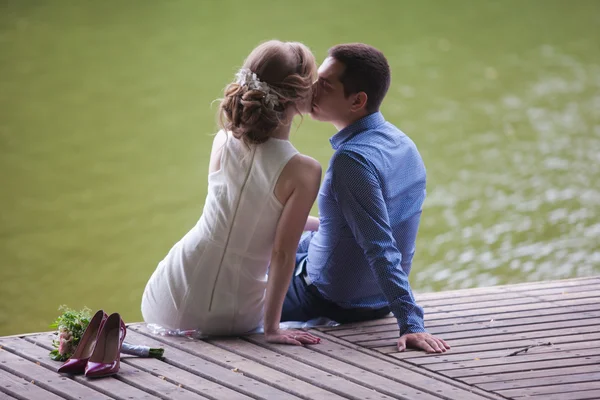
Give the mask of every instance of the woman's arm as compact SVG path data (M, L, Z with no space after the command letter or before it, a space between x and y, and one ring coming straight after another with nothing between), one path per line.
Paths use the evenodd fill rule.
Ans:
M312 216L308 216L304 229L306 231L317 231L319 228L319 218Z
M293 158L284 169L280 178L287 182L282 182L282 186L287 186L291 188L291 192L287 198L276 230L266 291L264 329L268 341L272 342L293 344L310 343L317 343L319 339L305 332L293 331L280 331L279 326L283 304L295 266L296 250L309 213L317 195L321 177L321 167L318 162L306 156L298 155Z

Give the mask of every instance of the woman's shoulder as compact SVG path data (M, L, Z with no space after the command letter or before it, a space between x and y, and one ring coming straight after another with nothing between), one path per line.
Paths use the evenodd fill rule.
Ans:
M223 153L223 149L228 139L228 135L224 130L220 130L214 135L209 164L209 173L213 173L221 169L221 161Z
M321 171L321 164L315 159L307 155L298 152L295 156L290 159L290 164L294 165L296 168L300 168L306 170L316 170Z
M291 158L287 166L286 165L286 169L290 170L292 176L299 180L308 180L312 181L316 178L320 181L322 170L321 164L318 161L311 157L300 153L298 153L293 157Z
M278 179L275 190L275 194L282 204L286 204L286 199L295 191L302 193L313 193L318 191L321 179L321 166L318 161L309 156L298 153L291 158L285 166Z
M221 129L214 135L213 144L214 146L218 146L221 145L227 141L229 135L225 130Z

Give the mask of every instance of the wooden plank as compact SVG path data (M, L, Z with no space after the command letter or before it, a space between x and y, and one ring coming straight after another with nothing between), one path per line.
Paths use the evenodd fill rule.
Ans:
M162 364L165 364L159 360L148 358L140 358L129 356L121 356L121 370L118 376L114 379L90 380L80 377L76 377L76 379L84 379L84 383L93 383L98 382L102 384L110 383L114 386L114 381L125 388L113 388L104 392L111 395L117 394L125 399L134 398L154 398L166 396L170 398L198 398L198 395L210 398L210 396L206 396L206 391L198 390L198 387L205 389L216 389L216 385L211 382L196 376L194 380L194 385L184 387L183 382L178 382L172 379L168 379L164 378ZM34 338L40 343L48 343L50 335L40 335ZM130 393L133 391L141 392L147 390L144 397L137 393ZM129 329L127 334L128 340L132 340L132 333ZM140 365L149 365L153 368L140 368ZM174 373L183 375L187 372L178 370L179 371ZM182 376L182 381L187 382L187 376ZM188 395L188 391L195 393L194 395ZM146 376L147 373L152 376ZM161 382L164 380L168 382Z
M444 325L455 323L456 319L468 320L471 322L488 321L492 319L519 318L523 316L532 315L532 310L535 310L535 315L550 315L561 314L567 312L575 312L596 311L600 310L600 302L593 302L587 299L574 299L557 302L535 302L497 307L495 303L489 307L481 309L472 309L453 311L437 307L432 309L428 308L425 309L425 323L427 324ZM391 313L389 315L381 319L344 324L334 327L324 327L318 328L319 331L328 332L333 332L358 328L364 328L372 326L389 325L396 325L396 320Z
M349 335L365 333L389 331L398 331L398 325L395 317L394 317L383 320L376 320L381 322L377 324L365 324L352 327L348 327L348 324L341 325L336 329L326 329L316 328L320 331L333 333L338 337L343 337ZM426 329L430 330L433 328L438 327L451 326L457 324L464 324L474 322L471 318L452 317L454 318L445 318L442 320L435 320L425 319L425 325ZM366 321L370 323L374 321Z
M501 286L507 290L512 291L526 290L533 289L541 288L562 287L579 286L591 284L596 284L600 281L600 277L593 276L589 277L574 278L554 280L546 281L528 282L518 283Z
M501 390L497 392L500 394L507 397L525 397L537 395L560 394L570 399L569 392L588 390L600 390L600 381L593 382L589 382L543 386L539 386L528 388Z
M2 345L11 352L34 363L38 363L42 366L54 372L63 364L49 359L48 353L51 347L48 343L51 343L51 335L45 334L37 334L39 335L26 337L22 339L1 340ZM156 399L157 397L131 386L113 377L101 379L88 379L81 375L69 376L79 383L93 389L110 397L126 400L129 399Z
M522 334L528 332L547 331L559 329L565 329L565 326L571 326L569 329L576 329L571 327L574 326L580 328L594 326L600 331L600 317L582 319L572 320L565 320L541 323L534 323L526 325L506 326L497 326L493 323L487 327L481 324L475 325L476 329L470 329L447 332L438 332L435 330L430 330L431 334L435 334L448 341L456 339L476 338L512 334ZM368 333L364 334L344 336L344 339L363 345L374 340L385 340L387 339L398 340L398 331L392 331L390 332Z
M522 318L530 317L532 314L532 310L486 314L464 317L457 313L445 314L440 314L448 316L444 318L435 320L431 320L426 308L425 321L426 328L430 331L432 327L441 326L453 326L454 324L475 323L479 322L502 321L518 320ZM330 332L337 336L341 336L354 333L365 333L373 331L384 331L397 329L396 319L393 316L381 319L368 321L362 323L344 324L337 327L327 328L319 328L318 331ZM596 304L589 304L570 306L554 306L534 311L536 316L544 316L570 314L584 314L593 313L595 317L600 310L600 301Z
M502 312L503 310L510 311L527 310L557 307L550 302L541 302L537 299L533 297L519 297L511 299L483 301L484 302L461 304L449 304L430 308L425 306L426 317L433 318L451 318L458 316L463 316L479 315L486 313ZM357 323L344 324L344 328L348 327L365 326L365 322L357 322ZM323 327L322 331L334 330L340 327ZM447 315L452 312L456 315ZM432 314L438 314L434 317L432 317Z
M455 347L464 346L468 346L476 344L490 344L500 342L507 342L507 338L514 340L519 339L536 340L536 342L550 342L554 343L554 341L546 338L565 336L574 335L591 334L600 332L599 325L590 325L588 326L580 326L565 328L558 328L550 330L546 330L520 333L508 333L497 335L477 337L457 338L451 339ZM564 339L559 342L564 343Z
M503 292L489 293L484 293L477 295L470 295L463 297L456 297L433 299L424 299L418 302L418 304L425 308L433 306L436 307L443 307L449 304L456 305L464 305L466 308L472 305L476 305L481 302L486 302L488 301L525 299L529 297L524 295L519 292L509 292L501 291Z
M517 340L515 339L528 340L537 339L539 342L544 341L552 341L544 339L558 335L575 335L598 332L600 328L595 323L594 325L550 330L546 331L538 331L518 333L500 333L494 330L491 335L486 336L468 337L468 335L451 334L445 335L441 335L441 338L449 341L450 346L453 348L461 346L470 346L482 344L507 343L508 339ZM354 341L358 345L373 348L396 345L397 337L391 338L360 341Z
M410 349L402 353L397 353L394 357L405 360L421 365L440 363L447 363L472 360L476 358L480 360L498 358L505 358L510 352L504 349L500 350L496 350L464 353L460 353L454 354L452 350L446 353L435 355L431 354L423 357L423 352ZM564 343L554 344L549 348L545 346L531 348L525 353L520 354L519 358L548 352L551 349L554 353L561 354L567 351L574 350L580 350L582 354L586 354L582 350L596 352L600 351L600 340L593 340L595 341L583 342ZM571 352L577 355L578 352Z
M165 349L165 355L164 362L196 376L198 380L204 379L215 384L215 392L220 398L242 399L242 396L263 399L275 398L286 400L298 400L299 398L283 391L278 390L269 385L246 376L240 372L234 372L235 367L231 365L219 365L195 356L158 340L156 336L148 335L144 335L138 332L144 327L139 325L128 328L128 338L134 342L153 347L161 347Z
M566 306L555 305L548 303L542 303L545 305L540 308L533 308L534 312L530 308L523 310L513 310L509 307L499 309L490 313L486 312L477 315L473 315L468 317L474 322L488 321L492 319L497 320L505 320L526 318L535 314L535 316L554 315L559 315L569 313L574 313L581 314L591 312L600 311L600 303ZM545 306L547 304L550 306Z
M328 355L334 357L338 354L341 354L348 349L364 354L376 359L381 360L410 371L416 372L422 375L427 376L436 380L471 392L491 400L505 400L505 398L488 391L484 391L474 386L471 386L458 380L452 379L438 373L388 356L374 350L358 346L350 342L345 341L327 333L315 330L311 330L311 332L322 339L322 343L318 346L313 347L313 351L322 351L325 347L322 345L332 344L340 347L326 350ZM403 376L395 375L401 378Z
M77 375L74 379L82 379L84 384L104 385L101 387L95 387L102 390L109 395L124 399L137 398L162 398L188 400L211 398L201 391L194 390L194 388L179 386L181 383L166 379L158 373L153 373L142 368L137 368L135 364L151 364L154 368L163 363L155 359L144 359L128 356L121 356L121 367L118 375L113 378L108 378L97 380L91 380ZM38 344L47 344L52 335L40 335L28 340L34 339ZM206 381L199 377L195 377L197 382L200 386ZM128 331L127 337L131 339L132 333ZM110 384L110 388L105 387L105 385ZM208 387L212 387L212 383Z
M555 303L544 302L540 302L537 306L533 307L530 306L523 310L514 310L510 307L500 308L496 311L489 313L485 309L485 313L474 315L470 317L475 321L479 321L487 319L487 315L493 314L497 314L498 318L496 319L507 319L520 318L532 316L531 310L535 310L535 316L564 314L571 313L582 313L600 310L600 303L594 303L576 304L565 306L559 305ZM572 299L573 302L580 301L577 299Z
M341 337L344 339L365 347L374 347L387 346L395 344L399 337L399 333L396 331L386 331L388 332L371 333L349 336ZM481 328L476 330L442 333L429 330L429 332L447 341L455 339L463 339L471 337L493 336L497 336L505 334L504 329L492 327L481 326Z
M389 327L395 327L397 330L397 320L391 313L387 316L379 319L343 324L333 327L318 327L314 329L324 332L351 331L355 329L363 329L375 326L385 325ZM437 313L426 313L425 318L425 323L431 325L441 325L452 324L454 320L459 319L471 322L470 317L463 317L460 313L444 312Z
M564 393L550 394L534 395L525 397L528 400L590 400L596 400L600 399L600 390L591 390L587 391L586 390L582 391L577 391L569 392L567 399ZM520 400L520 397L516 398Z
M554 344L560 344L572 342L582 342L588 340L600 340L600 333L588 333L586 334L577 334L539 338L538 340L534 339L521 339L471 345L465 344L458 346L453 342L449 343L452 347L450 351L453 354L461 354L483 352L503 349L507 350L507 354L519 349L532 345L546 342L550 342ZM403 354L399 353L395 345L391 345L386 347L377 347L376 350L384 354L389 354L400 359L404 358Z
M560 300L555 300L551 302L556 306L561 307L562 307L578 305L598 305L598 299L597 297L595 298L580 298Z
M536 311L554 307L558 307L558 305L548 302L531 302L533 303L498 306L492 304L483 308L476 309L456 310L451 307L446 307L448 308L442 311L452 312L453 311L458 313L464 317L471 317L476 316L479 318L490 315L495 315L501 313L506 313L520 311Z
M600 281L599 277L588 277L584 278L578 278L552 281L530 282L479 288L471 288L427 293L415 292L415 297L418 303L430 300L445 299L453 300L452 299L465 297L514 292L534 292L538 290L577 290L577 288L582 287L598 285Z
M183 354L191 366L200 361L192 356L178 350L169 348L165 358L162 360L132 357L127 359L126 363L138 369L159 377L163 377L168 381L176 385L204 396L211 399L224 398L235 400L250 400L252 397L231 389L183 369L179 368L169 361ZM128 337L132 342L145 345L159 347L165 346L144 336L130 329L128 333ZM180 363L186 361L184 360L179 360Z
M0 337L0 338L4 339L13 338L25 338L29 336L34 336L45 333L49 333L46 331L42 332L39 332L23 333L11 335L4 336Z
M560 352L549 352L534 354L521 354L517 356L508 357L506 352L504 357L481 359L477 357L468 361L458 362L452 362L433 364L421 364L423 367L438 371L462 368L478 368L486 366L512 364L533 362L534 361L542 361L553 360L562 362L567 359L577 359L589 356L600 356L600 352L597 348L594 352L582 349L583 350L575 350Z
M566 335L577 333L587 333L600 331L600 318L591 318L587 319L572 321L563 321L548 323L544 323L521 326L503 327L493 327L485 329L461 332L451 332L440 335L444 339L454 342L457 347L463 344L491 343L497 341L503 341L510 337L529 339L539 338L562 333Z
M559 368L573 366L592 365L600 362L600 356L589 356L591 357L579 358L572 358L561 360L560 364L557 364L556 360L551 360L537 361L525 363L520 363L496 365L484 367L453 369L440 371L436 370L437 372L441 372L445 375L452 378L464 378L464 377L507 372L528 371L539 369Z
M360 352L354 349L329 341L322 341L319 345L307 347L272 344L266 342L263 335L253 335L245 339L261 347L294 359L298 361L324 370L332 374L337 374L345 378L365 386L374 386L391 396L398 395L414 398L425 399L430 397L427 393L437 399L439 395L467 400L472 399L483 399L480 395L474 394L466 390L446 383L436 379L394 364L387 360L383 360Z
M427 330L434 335L446 335L447 339L452 339L452 335L459 337L464 337L459 335L463 332L468 337L469 335L476 336L478 332L484 333L487 329L496 329L505 333L531 331L543 329L552 329L549 324L554 324L558 327L560 323L564 327L567 321L571 324L581 326L594 324L593 318L596 318L596 322L600 316L600 311L588 314L570 314L566 315L562 314L549 316L543 316L519 319L501 320L492 319L491 321L470 323L448 326L434 327ZM561 322L556 322L558 318Z
M515 333L511 332L491 335L487 336L468 337L468 335L463 335L466 337L457 337L453 334L443 335L442 338L450 340L451 346L455 349L466 346L471 346L483 344L489 344L491 349L496 348L495 343L510 343L516 340L536 340L536 343L546 342L559 343L564 343L565 341L560 339L561 336L573 336L574 341L579 341L576 335L592 334L600 332L599 326L595 324L594 325L573 327L571 328L558 328L550 330L532 331L525 331L521 333ZM395 342L389 339L387 342L384 340L378 341L385 345L389 345ZM555 341L549 338L559 338ZM358 345L366 342L357 342ZM373 344L369 343L370 347Z
M483 375L464 378L461 378L462 381L472 385L476 385L494 382L517 382L520 380L528 380L534 378L546 378L558 376L582 374L585 373L600 373L600 364L595 365L590 365L570 367L546 369L541 369L530 371L526 371L501 373L490 375Z
M334 331L340 329L345 329L359 327L369 326L374 325L378 325L392 322L396 323L395 317L391 313L381 318L372 320L356 322L348 323L336 326L330 327L322 327L316 328L320 331L326 332L330 331ZM438 310L434 307L432 307L427 309L427 313L426 318L431 318L431 315L438 313L440 313L449 318L454 317L460 317L461 315L457 313L453 314L443 311Z
M505 287L501 286L491 286L489 287L481 287L462 289L450 290L446 291L430 292L421 292L415 291L414 294L415 298L418 302L430 300L459 298L464 297L484 295L492 294L497 293L502 293L506 292Z
M20 398L26 398L32 400L61 400L63 398L36 385L36 384L3 370L0 364L0 397L4 399L6 395L7 400L11 394Z
M589 291L573 292L564 292L556 294L552 294L536 296L538 298L545 301L553 301L557 300L562 301L562 300L581 299L598 299L599 294L599 290L595 287L594 290Z
M457 321L453 324L448 324L437 326L429 326L426 322L426 327L427 331L435 335L447 333L472 331L493 328L499 328L519 326L527 327L529 325L535 325L543 323L555 322L559 319L562 321L572 321L587 320L595 317L600 319L600 311L591 311L586 313L563 313L556 315L546 315L527 317L512 319L487 319L481 322L463 321ZM335 332L336 336L350 341L357 340L361 340L356 338L366 334L380 334L388 332L392 332L398 334L398 327L394 324L392 325L383 325L367 327L362 329L348 329Z
M358 367L349 363L342 362L337 359L312 350L316 347L321 347L321 343L317 346L304 346L274 345L266 343L263 335L255 336L250 342L240 339L211 340L210 342L251 359L268 364L281 363L285 370L293 370L290 374L296 373L293 363L301 363L312 367L326 373L326 376L336 376L395 398L399 395L403 397L417 397L431 400L441 398L434 394L425 392L417 385L408 386L394 379L390 379L382 374L376 374L366 369ZM392 368L395 366L387 364L386 366ZM427 378L430 384L435 382ZM294 361L290 364L288 358ZM316 375L314 379L319 379Z
M218 393L219 396L234 400L248 400L250 397L197 375L167 363L168 357L162 361L151 358L142 358L127 356L121 356L122 364L127 364L136 369L151 374L176 386L208 398L219 398L211 396L211 393ZM165 347L162 343L156 342L135 332L131 329L128 329L127 336L128 340L134 343L158 347ZM187 361L193 364L199 360L189 357ZM174 387L166 386L166 388L172 391ZM133 385L139 387L140 385L134 382ZM134 376L142 376L136 373ZM132 385L131 388L135 389Z
M326 370L302 363L294 359L257 346L246 341L236 338L226 338L218 340L210 340L207 342L221 348L279 371L285 374L305 381L312 385L322 387L341 396L356 399L385 399L402 398L395 395L388 395L383 393L380 389L372 386L368 387L339 375L332 370ZM427 400L438 399L440 397L430 396L424 393L419 395ZM376 377L371 374L373 379Z
M229 380L232 376L229 372L234 369L241 375L248 377L269 385L278 390L272 390L280 394L269 398L290 398L332 399L343 399L342 396L283 373L279 371L225 350L201 340L191 340L186 338L165 336L157 337L152 336L140 326L132 329L147 336L201 359L206 360L226 368L221 374L219 383L224 385L224 380Z
M481 358L477 356L482 352L482 358L486 358L485 353L489 351L499 351L503 350L507 352L499 357L505 357L517 350L521 350L529 346L538 345L535 347L543 347L547 349L547 343L552 343L552 346L571 344L573 349L580 348L588 348L585 345L587 341L596 341L600 340L600 332L596 333L578 334L563 336L557 336L535 339L519 339L502 342L486 343L473 345L455 346L446 354L450 355L467 354L473 354L475 358ZM403 359L402 354L396 353L391 356ZM594 351L598 347L596 346L590 348L590 351ZM538 351L527 350L534 354L538 353ZM582 343L584 346L579 346L575 343ZM413 362L416 360L412 359L407 361ZM430 353L430 356L434 357L436 356ZM540 348L540 353L544 350ZM518 355L523 357L523 354Z
M441 311L445 311L447 312L451 311L463 313L466 311L475 311L478 315L480 310L487 310L493 308L512 306L523 306L528 305L539 309L540 301L533 297L519 297L512 299L500 299L480 302L476 303L458 304L450 304L436 307Z
M72 380L64 377L43 367L11 353L4 349L0 349L0 368L29 381L33 381L38 386L57 395L71 400L76 399L96 399L101 400L109 399L111 398L90 388Z
M595 283L587 285L564 287L556 287L546 288L532 289L527 291L517 292L524 295L538 297L546 295L568 295L576 293L594 291L600 291L600 281ZM511 291L507 291L507 293L517 293Z
M511 380L477 384L483 389L493 391L534 387L538 386L557 385L600 381L600 372L585 372L587 373L573 374L565 374L561 376L557 375L548 377L548 376L539 377L527 379Z
M532 325L537 325L547 323L556 323L557 319L564 323L568 321L575 324L579 321L586 324L593 318L600 318L600 310L596 311L571 313L561 313L549 315L524 316L520 318L506 318L501 315L499 319L492 318L478 322L458 323L454 325L449 325L434 327L428 330L433 333L447 333L463 331L468 331L489 328L498 328L521 327L526 328Z
M126 363L121 363L119 374L115 377L120 380L139 389L142 389L158 397L171 400L203 400L207 398L193 392L187 390L157 376L148 373L140 369L131 366Z
M485 287L471 288L432 292L420 292L416 291L414 294L417 301L425 301L431 299L449 299L490 294L543 290L557 288L570 288L590 286L596 285L600 283L599 277L586 277L584 278L579 278L549 281L527 282L510 284Z

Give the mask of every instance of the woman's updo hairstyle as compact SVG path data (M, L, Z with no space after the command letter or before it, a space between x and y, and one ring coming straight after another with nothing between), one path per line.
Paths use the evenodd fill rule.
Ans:
M219 121L222 128L231 132L237 138L242 140L248 145L265 143L282 123L286 123L284 113L288 107L295 107L310 96L317 69L314 56L306 46L297 42L283 42L276 40L271 40L256 47L247 58L237 75L236 81L228 85L224 91L224 96L219 108Z

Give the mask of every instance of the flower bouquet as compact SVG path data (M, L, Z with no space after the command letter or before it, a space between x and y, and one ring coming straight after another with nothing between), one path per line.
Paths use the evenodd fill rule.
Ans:
M91 316L91 310L86 307L79 311L71 309L63 305L58 309L63 313L49 326L56 331L55 333L56 337L52 342L53 350L49 353L52 360L59 361L67 361L75 351L84 332L90 322ZM144 357L162 358L164 353L164 349L132 344L124 342L121 349L121 353Z

